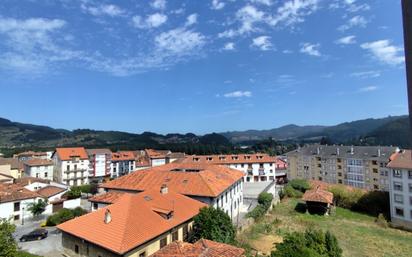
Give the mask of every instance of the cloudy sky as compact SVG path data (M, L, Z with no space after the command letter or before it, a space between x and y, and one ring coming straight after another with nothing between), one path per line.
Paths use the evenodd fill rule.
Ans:
M203 132L271 128L291 123L302 125L309 124L327 125L364 118L406 114L407 108L400 1L378 0L206 0L200 1L144 0L1 0L0 8L0 116L17 121L70 129L85 128L138 132L147 131L162 132Z

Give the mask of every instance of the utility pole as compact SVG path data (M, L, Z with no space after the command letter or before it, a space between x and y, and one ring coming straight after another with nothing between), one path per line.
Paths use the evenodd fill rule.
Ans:
M407 85L408 99L408 103L410 132L412 136L412 0L402 0L403 27L404 37L405 60L406 74ZM412 143L412 138L409 138L409 142Z

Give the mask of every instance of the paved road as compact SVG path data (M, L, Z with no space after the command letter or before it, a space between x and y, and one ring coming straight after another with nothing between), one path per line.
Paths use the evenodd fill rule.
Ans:
M267 187L273 182L269 181L267 182L260 182L246 183L242 184L244 185L243 190L244 198L253 199L257 199L259 194Z
M20 242L19 239L22 235L26 234L40 227L41 221L37 221L33 222L29 222L24 225L18 225L14 234L13 235L18 243L19 248L30 253L35 254L46 257L58 257L62 256L61 253L62 249L61 242L61 233L55 228L46 228L48 231L48 237L40 241Z

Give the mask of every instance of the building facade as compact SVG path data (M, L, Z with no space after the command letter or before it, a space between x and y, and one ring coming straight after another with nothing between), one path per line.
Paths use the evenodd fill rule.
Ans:
M120 152L112 153L111 158L110 171L111 169L111 178L117 178L128 174L134 171L136 167L135 161L135 157L134 152L130 151L118 151Z
M389 168L386 167L389 161L390 156L399 150L395 147L366 146L316 145L306 145L286 154L288 162L288 178L293 180L297 178L322 181L334 184L343 184L362 189L389 191Z
M198 164L196 163L219 165L223 165L230 168L238 170L243 172L244 176L244 180L246 183L253 182L274 181L276 178L276 158L270 156L266 154L241 154L237 155L195 155L186 157L181 163L189 163Z
M71 186L77 186L87 184L89 184L89 162L88 155L84 147L77 147L75 148L57 148L55 152L53 153L52 158L54 165L54 180L60 183Z
M390 176L390 188L389 192L390 196L391 218L391 222L396 225L412 229L412 150L403 150L392 156L391 161L387 166L391 169Z
M54 165L52 161L44 159L30 159L24 162L24 176L39 178L49 180L53 180L54 176Z
M87 153L89 157L89 176L90 182L92 182L101 183L109 180L111 176L111 160L112 152L108 149L86 149Z

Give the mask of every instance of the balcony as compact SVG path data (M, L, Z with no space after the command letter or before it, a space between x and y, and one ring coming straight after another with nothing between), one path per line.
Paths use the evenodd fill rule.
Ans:
M88 170L84 168L83 169L79 169L67 170L63 172L65 173L71 173L84 172Z

